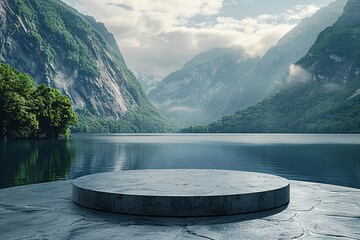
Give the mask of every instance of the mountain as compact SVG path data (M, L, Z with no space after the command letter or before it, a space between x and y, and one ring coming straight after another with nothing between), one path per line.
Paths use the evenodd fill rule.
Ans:
M320 33L316 41L305 56L294 65L287 78L287 82L281 91L255 105L240 111L233 115L225 116L221 120L205 126L187 129L184 131L237 132L311 132L334 133L360 133L360 127L360 9L360 0L349 0L345 7L344 12L334 24Z
M54 88L59 89L70 98L79 116L79 127L74 130L96 132L100 131L131 132L170 131L174 126L160 115L147 99L139 83L133 74L127 67L114 37L102 23L98 23L94 18L83 15L59 0L1 0L0 5L0 62L5 62L23 72L29 73L39 85L43 83Z
M156 86L162 79L161 77L156 76L140 72L141 71L135 70L134 73L137 79L140 83L145 93L148 94L151 90L155 88Z
M271 47L261 59L247 79L242 80L247 84L241 83L243 86L236 86L223 113L229 114L233 113L237 110L247 107L261 100L278 89L286 79L290 65L296 62L306 54L315 41L320 32L334 23L342 13L347 0L338 0L325 7L320 9L310 17L304 19L295 27L281 38L275 46Z
M347 0L338 0L321 9L312 16L303 20L295 27L280 39L278 43L267 51L261 59L251 59L239 50L229 49L214 49L197 56L181 69L169 75L148 94L149 99L155 104L162 113L173 121L184 126L196 124L201 124L220 119L223 115L232 114L237 110L248 107L260 101L280 88L286 78L290 65L305 55L315 41L319 33L327 27L332 25L342 13ZM239 57L242 61L238 62Z
M246 77L259 59L249 57L244 51L236 49L219 48L215 48L196 56L184 65L182 69L172 73L163 79L154 89L149 92L148 97L166 117L179 124L184 126L209 122L219 118L223 115L222 112L224 106L228 100L228 94L239 79Z

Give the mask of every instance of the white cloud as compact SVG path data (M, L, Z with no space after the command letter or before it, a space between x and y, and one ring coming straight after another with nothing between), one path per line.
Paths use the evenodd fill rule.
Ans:
M215 0L211 1L205 0L151 0L63 0L73 6L83 13L92 15L99 21L104 22L110 31L114 33L128 65L133 69L138 69L143 72L155 75L164 76L173 71L181 68L184 63L199 53L215 47L233 47L244 48L250 55L261 56L267 49L273 45L287 32L293 28L299 19L310 15L318 9L313 5L306 6L300 5L279 15L272 15L266 14L252 18L239 19L222 16L223 0ZM202 20L193 20L198 17Z
M300 20L306 17L310 16L316 12L316 11L320 8L315 5L298 5L293 9L291 9L285 12L287 13L283 14L283 17L288 20Z
M271 15L262 15L255 18L246 18L241 20L237 20L233 18L218 17L216 24L211 28L217 30L217 35L224 34L231 36L232 43L230 45L245 49L248 54L254 56L261 56L265 53L268 48L272 46L287 32L293 28L296 24L284 23L280 23L279 16Z
M304 83L309 81L312 80L313 76L310 72L304 69L300 66L299 65L291 64L289 68L288 82L302 82Z
M198 112L201 110L197 108L192 108L185 106L173 106L175 107L171 107L167 109L167 110L171 112L175 112L180 113L178 112L187 113L191 113Z

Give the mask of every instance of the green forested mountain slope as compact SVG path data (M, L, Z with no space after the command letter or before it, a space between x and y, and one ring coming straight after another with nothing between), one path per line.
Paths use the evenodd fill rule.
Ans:
M342 15L334 25L324 30L319 36L305 57L299 60L294 72L288 74L288 82L280 92L267 98L261 102L244 110L239 111L233 115L226 116L221 120L203 127L193 127L183 131L238 132L304 132L349 133L360 132L360 0L349 0Z
M299 65L307 69L313 73L316 82L345 82L359 76L360 58L360 1L356 0L349 0L344 9L344 13L333 26L326 29L320 34L317 40L305 57L298 62Z
M0 62L8 63L23 72L29 73L38 84L44 84L59 89L70 98L79 116L79 125L75 130L97 132L119 131L126 132L160 132L174 130L173 125L167 120L162 117L147 99L140 85L132 73L127 67L113 36L102 23L96 22L94 18L82 15L59 0L1 0L0 5Z
M258 102L279 89L286 80L286 76L290 65L296 62L306 54L314 43L318 35L326 28L334 24L342 13L347 0L337 0L320 9L310 17L304 19L290 31L282 37L276 45L270 48L257 64L254 69L245 81L245 92L243 89L244 84L242 83L234 87L228 102L224 110L224 114L231 114L240 109L245 108Z

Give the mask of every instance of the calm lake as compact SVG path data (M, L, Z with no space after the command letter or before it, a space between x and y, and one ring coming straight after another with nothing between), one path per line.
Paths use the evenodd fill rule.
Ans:
M224 134L190 135L177 134L145 135L97 134L73 134L69 140L8 141L0 143L0 188L43 182L77 178L84 175L102 172L141 169L180 169L184 168L237 170L269 173L285 177L289 179L318 182L360 188L360 135L325 135L303 134Z

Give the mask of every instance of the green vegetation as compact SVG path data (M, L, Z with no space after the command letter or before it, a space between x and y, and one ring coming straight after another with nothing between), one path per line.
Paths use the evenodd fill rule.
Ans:
M91 37L88 37L97 33L91 31L91 25L85 21L81 15L77 14L70 8L59 1L47 0L16 0L17 12L18 14L35 23L34 25L30 25L32 34L35 38L42 52L41 60L44 65L53 62L58 58L64 58L66 65L72 69L78 69L79 73L86 76L99 76L99 70L88 46L91 44ZM42 37L46 35L46 39Z
M352 69L360 67L360 52L358 48L360 45L360 27L335 27L334 26L326 29L320 34L316 42L309 51L307 55L298 62L298 64L306 68L311 68L316 73L324 76L331 80L333 76L339 75L338 71L344 69L339 69L340 65L347 66Z
M91 133L156 133L173 132L177 132L178 130L171 122L166 120L160 116L158 114L156 111L149 111L149 108L144 108L137 111L133 111L127 112L123 118L119 120L106 119L96 116L92 114L86 110L78 111L78 124L70 129L72 132Z
M0 139L11 138L57 138L61 135L66 136L69 134L69 127L77 122L76 116L72 109L71 103L68 97L62 95L58 90L50 88L44 85L37 87L31 77L27 74L21 73L5 64L0 64Z
M44 85L40 85L35 92L35 106L39 127L36 134L38 137L49 138L57 138L61 135L68 136L69 134L69 129L70 125L76 124L76 116L72 109L71 102L69 98L61 94L59 90L50 88Z
M351 97L360 86L360 82L354 81L345 86L337 85L319 85L315 86L308 83L299 83L287 88L257 104L246 109L239 111L235 114L226 116L216 122L203 126L197 126L180 130L183 132L194 132L198 133L205 132L248 133L252 132L257 133L356 133L360 133L360 95Z
M341 81L345 79L353 78L354 76L355 69L360 67L360 52L359 48L360 44L360 17L359 13L360 9L360 4L356 1L348 1L343 14L333 26L329 27L319 34L318 38L305 57L304 57L296 63L307 69L311 69L311 71L317 75L321 75L331 81Z

